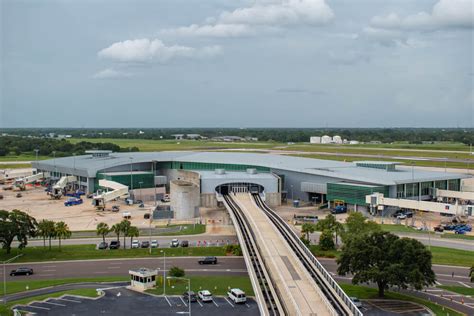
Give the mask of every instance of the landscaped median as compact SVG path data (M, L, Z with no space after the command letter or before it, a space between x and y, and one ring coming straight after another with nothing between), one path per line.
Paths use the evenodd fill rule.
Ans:
M5 251L0 252L0 261L7 260L19 254L23 255L15 260L14 263L29 262L56 261L76 260L120 258L141 258L163 256L162 249L166 252L166 257L183 256L226 256L226 247L201 247L157 248L152 248L150 255L149 249L132 249L98 250L95 245L65 245L61 247L61 250L54 248L50 250L41 246L35 247L27 247L21 250L14 248L8 256Z
M406 295L394 292L386 291L385 294L385 299L391 299L403 301L408 301L417 303L425 306L438 316L464 316L464 314L455 311L449 308L441 306L435 303L416 297ZM340 284L341 288L344 290L347 295L352 297L356 297L360 299L379 299L377 289L364 286L359 286L347 284Z

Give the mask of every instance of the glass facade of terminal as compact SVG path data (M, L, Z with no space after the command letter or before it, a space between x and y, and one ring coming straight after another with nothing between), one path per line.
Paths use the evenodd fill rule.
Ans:
M352 204L365 205L366 203L365 197L376 192L385 194L383 196L389 196L389 190L388 186L371 186L354 184L342 183L327 183L327 200L332 201L338 200L344 203Z
M261 172L270 172L270 168L258 166L242 164L236 164L214 163L190 162L184 162L174 161L172 162L161 162L157 163L157 169L167 169L190 170L207 170L224 169L228 171L245 171L248 169L255 169Z

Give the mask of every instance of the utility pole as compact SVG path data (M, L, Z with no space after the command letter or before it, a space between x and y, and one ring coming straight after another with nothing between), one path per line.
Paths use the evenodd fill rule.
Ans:
M22 256L24 254L20 254L8 260L4 261L3 262L3 289L4 294L3 301L4 305L6 305L7 286L6 279L6 264L9 263Z

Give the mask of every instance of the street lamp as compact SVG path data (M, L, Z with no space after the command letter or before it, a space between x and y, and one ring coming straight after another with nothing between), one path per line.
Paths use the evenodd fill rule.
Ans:
M9 263L22 256L24 254L20 254L8 260L4 261L3 262L3 277L4 291L4 295L3 299L5 305L6 303L7 288L6 279L6 264Z
M166 289L166 257L165 250L162 250L159 252L163 253L163 295L167 294L166 293L165 291Z
M191 297L190 293L191 289L191 285L190 287L191 282L190 278L178 277L174 277L170 276L166 278L169 279L176 279L187 280L188 282L188 314L191 315Z

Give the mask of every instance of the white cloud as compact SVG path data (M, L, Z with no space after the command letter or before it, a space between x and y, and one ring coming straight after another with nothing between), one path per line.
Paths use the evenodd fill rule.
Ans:
M95 79L118 79L127 78L131 77L131 74L120 71L118 71L112 68L108 68L98 72L92 76Z
M197 48L177 45L167 46L159 39L144 39L128 40L114 43L98 52L98 56L100 57L122 62L154 62L165 63L176 58L200 58L213 57L221 52L221 48L218 46L210 46L201 48Z
M201 25L193 24L189 26L172 29L166 29L161 31L161 34L169 35L188 36L216 37L238 37L242 36L253 35L254 31L248 25L240 24L225 24L205 25Z
M376 28L389 29L414 30L432 30L449 27L459 27L472 28L474 25L474 4L472 0L439 0L434 6L431 13L422 12L404 17L400 17L395 13L390 13L384 16L374 16L371 21L371 26Z
M330 7L326 4L324 0L288 0L280 3L262 4L258 3L251 7L239 8L231 12L227 11L221 13L218 19L218 23L233 24L269 25L271 26L278 25L301 24L325 24L329 22L334 18L334 14Z
M321 25L329 23L334 17L332 9L326 4L325 0L281 0L279 1L260 1L253 5L248 7L239 8L232 11L225 11L216 17L208 17L202 25L194 24L189 26L163 30L162 33L167 34L183 36L227 37L234 37L255 35L262 31L269 30L284 26L297 25Z

